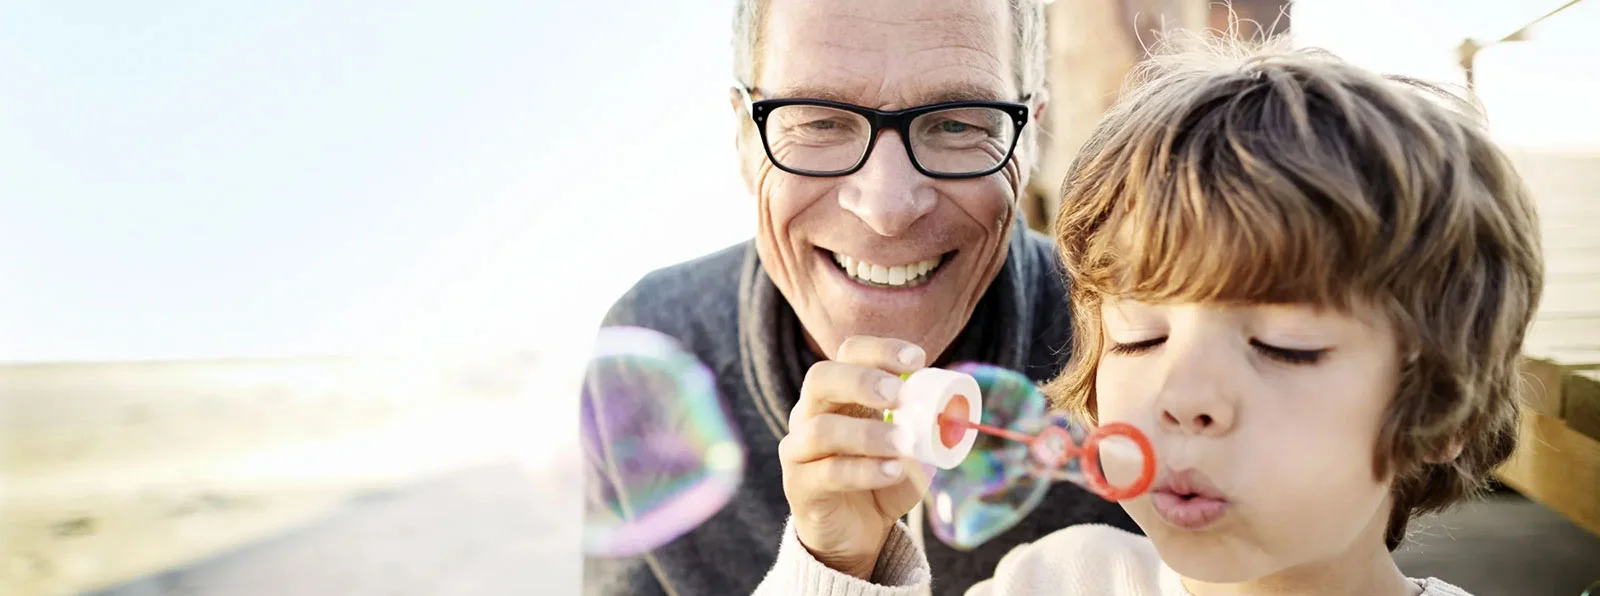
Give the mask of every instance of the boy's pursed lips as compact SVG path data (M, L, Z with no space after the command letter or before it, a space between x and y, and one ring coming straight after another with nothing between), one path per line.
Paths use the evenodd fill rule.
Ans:
M1150 490L1152 505L1158 515L1169 524L1187 530L1199 530L1216 523L1226 513L1229 504L1225 495L1201 472L1192 468L1166 473Z

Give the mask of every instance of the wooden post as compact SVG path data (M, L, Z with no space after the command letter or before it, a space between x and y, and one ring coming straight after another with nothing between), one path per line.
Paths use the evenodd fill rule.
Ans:
M1208 28L1219 32L1229 32L1243 39L1259 39L1286 34L1290 28L1290 5L1288 0L1232 0L1228 3L1218 2L1211 4L1208 16Z
M1209 28L1229 32L1229 3L1212 0L1060 0L1047 6L1049 61L1049 102L1043 118L1045 134L1040 138L1041 162L1021 206L1033 229L1049 231L1059 206L1060 189L1070 162L1106 109L1116 100L1130 69L1147 55L1146 48L1152 45L1164 30ZM1232 10L1240 25L1231 31L1242 38L1260 38L1263 31L1281 35L1288 30L1288 0L1232 0Z

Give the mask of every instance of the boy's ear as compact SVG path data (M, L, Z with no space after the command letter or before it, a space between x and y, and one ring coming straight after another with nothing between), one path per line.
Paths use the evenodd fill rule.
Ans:
M1449 443L1440 451L1427 458L1427 462L1431 464L1443 464L1451 462L1458 458L1463 451L1465 439L1459 436L1451 439Z

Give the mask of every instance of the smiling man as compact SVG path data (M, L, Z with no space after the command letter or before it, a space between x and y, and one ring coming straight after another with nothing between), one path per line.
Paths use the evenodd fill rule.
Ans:
M789 515L778 452L800 397L863 381L883 384L892 395L897 371L864 356L860 346L891 346L909 368L975 360L1019 370L1039 382L1053 377L1067 360L1070 328L1063 277L1048 240L1025 227L1017 203L1035 163L1039 116L1045 103L1044 16L1039 0L738 0L734 40L737 84L729 92L745 184L759 207L754 240L647 275L614 305L603 324L644 326L674 336L710 367L749 455L741 490L727 506L689 533L641 557L585 560L585 590L591 594L750 594L777 557L775 541ZM1067 524L1103 523L1138 531L1117 505L1065 483L1054 486L1039 509L1013 528L971 551L956 551L928 535L925 547L940 577L937 593L959 593L991 573L1004 552ZM835 441L878 440L864 435Z

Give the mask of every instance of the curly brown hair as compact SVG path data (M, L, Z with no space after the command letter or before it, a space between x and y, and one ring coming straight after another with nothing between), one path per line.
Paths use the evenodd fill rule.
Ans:
M1391 551L1402 542L1412 517L1442 509L1484 488L1491 473L1516 448L1519 352L1542 290L1543 267L1535 206L1520 177L1480 124L1473 106L1432 84L1369 72L1319 50L1284 48L1281 41L1253 45L1212 39L1199 48L1159 54L1135 69L1129 87L1078 154L1063 187L1056 237L1071 286L1075 333L1071 362L1045 390L1056 405L1095 421L1095 378L1103 347L1100 306L1103 295L1158 302L1300 303L1345 310L1365 304L1386 315L1402 342L1401 380L1383 422L1373 464L1378 478L1392 478L1393 507L1384 540Z

